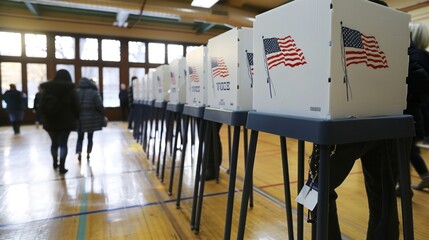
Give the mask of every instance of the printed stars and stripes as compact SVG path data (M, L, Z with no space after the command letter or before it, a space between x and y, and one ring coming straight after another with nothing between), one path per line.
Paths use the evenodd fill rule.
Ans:
M212 77L214 78L219 77L224 78L228 76L229 76L228 68L227 67L223 58L219 57L215 57L211 58Z
M374 36L367 36L363 34L359 31L346 27L342 27L342 32L343 40L345 51L345 58L346 66L350 65L355 64L365 63L365 65L374 69L383 68L387 68L388 66L385 54L380 48L378 42Z
M294 40L291 36L289 36L282 38L264 38L263 43L265 51L267 61L268 69L270 69L281 64L286 65L284 66L294 67L306 64L307 63L303 53L301 49L297 47Z
M254 68L253 53L248 52L246 53L249 69L250 67L250 73L252 77L254 74Z
M196 67L191 67L187 68L189 69L189 78L191 82L199 82L199 78L197 72Z

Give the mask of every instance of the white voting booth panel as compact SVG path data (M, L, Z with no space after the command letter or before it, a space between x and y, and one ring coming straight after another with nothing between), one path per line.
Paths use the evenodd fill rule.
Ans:
M142 80L142 99L144 100L148 100L147 83L148 85L148 74L145 74Z
M408 24L410 20L410 15L364 0L297 0L259 15L255 18L253 39L255 68L253 102L253 108L260 112L264 112L327 119L354 117L360 117L401 114L406 105L406 80L408 65L407 49L409 45L409 35Z
M162 65L158 67L157 67L155 73L154 71L154 76L153 83L156 90L155 93L155 99L158 101L169 101L169 88L170 77L169 66L167 65Z
M134 101L141 102L143 99L143 79L141 78L139 78L134 81L133 82L133 95Z
M248 110L252 109L252 92L253 70L253 59L252 32L252 28L234 28L222 34L210 39L207 46L208 50L208 58L210 69L207 89L208 95L208 105L211 107L229 110Z
M147 86L147 90L146 88L147 94L147 100L155 100L155 96L156 90L154 82L154 75L155 71L151 71L151 69L148 74L148 78L146 86Z
M170 90L169 101L172 103L185 103L186 101L186 82L185 78L186 74L185 72L186 66L186 59L184 58L174 59L169 65L170 67Z
M206 87L207 83L208 66L207 57L207 47L203 46L199 46L187 54L186 59L186 104L193 106L203 106L207 105L207 91Z

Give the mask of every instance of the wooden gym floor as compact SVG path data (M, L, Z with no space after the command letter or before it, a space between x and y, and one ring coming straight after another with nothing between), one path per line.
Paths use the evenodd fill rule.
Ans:
M220 183L210 181L206 183L204 203L199 234L194 234L190 228L190 221L195 163L188 148L183 185L181 208L176 210L176 197L178 169L176 171L172 197L167 194L171 158L167 157L167 166L164 184L156 177L154 167L147 158L140 145L134 141L124 122L111 122L108 127L94 134L94 147L89 163L84 157L82 163L78 162L74 150L76 145L77 133L72 133L68 142L69 150L66 165L69 171L64 177L52 169L52 162L49 151L50 141L45 131L32 125L22 127L20 135L14 135L11 127L0 127L0 239L223 239L228 182L226 171L228 167L227 126L222 126L221 133L223 148L223 160L221 170ZM254 209L249 209L245 235L245 239L287 239L287 233L282 180L279 137L260 132L256 157L254 177L255 192L254 197ZM340 222L344 239L364 239L368 217L366 197L359 160L343 185L338 189L339 195L338 203ZM429 235L429 192L414 191L413 203L415 239L427 239ZM236 239L243 175L243 145L240 141L239 160L231 238ZM287 139L289 158L291 187L293 200L297 194L296 179L296 140ZM310 224L304 223L305 239L310 239ZM423 155L429 165L429 150L423 149ZM412 183L420 180L412 169ZM306 159L312 147L306 143ZM293 201L294 221L296 221L296 203Z

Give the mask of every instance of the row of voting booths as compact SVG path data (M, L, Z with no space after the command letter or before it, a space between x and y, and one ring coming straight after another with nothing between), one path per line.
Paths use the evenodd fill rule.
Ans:
M182 117L186 114L187 108L203 108L205 113L196 117L209 122L215 122L251 130L249 152L240 211L238 238L243 238L248 202L251 195L251 179L258 131L262 131L303 141L310 141L326 146L344 143L387 138L411 138L413 134L412 118L402 114L406 107L409 34L410 15L364 0L296 0L256 16L253 28L234 28L209 40L205 46L197 47L186 56L159 67L134 83L135 103L149 106L142 114L150 115L150 109L158 102L184 106L180 108L170 108L180 115L175 127L183 131ZM319 182L317 232L317 239L326 239L327 209L327 182ZM297 229L298 239L302 239L302 206L298 210L298 222L296 228L292 223L290 189L285 188L285 203L287 215L289 238L294 237L293 228ZM413 233L410 198L408 191L403 191L403 209L404 239L411 239ZM225 229L225 240L230 238L236 168L231 161L229 198ZM404 189L409 188L409 167L404 158L401 170L401 185ZM190 223L198 231L202 199L194 198L197 223ZM330 167L322 155L319 181L326 181L325 170ZM237 162L238 143L232 143L233 147L229 160ZM200 192L205 181L200 180L194 185ZM140 134L151 135L154 129L137 132ZM298 187L302 189L304 176L301 168L301 178ZM406 145L397 145L400 149L407 153ZM285 171L285 186L290 181ZM147 125L151 125L150 117L138 120L146 119ZM315 211L314 206L308 206L302 203L305 207ZM202 138L210 132L199 133ZM179 132L181 145L184 136ZM204 166L204 155L199 163ZM167 107L158 106L166 112ZM155 124L163 119L158 117ZM364 129L372 127L370 132ZM153 155L162 153L153 151ZM202 197L201 193L194 196ZM361 134L352 134L357 131Z

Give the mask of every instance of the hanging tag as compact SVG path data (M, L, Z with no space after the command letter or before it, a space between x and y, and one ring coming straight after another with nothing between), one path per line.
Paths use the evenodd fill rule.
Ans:
M302 188L299 194L296 198L296 200L299 204L304 205L305 199L306 198L308 194L311 189L307 184L309 183L306 183Z
M313 187L312 187L306 197L304 201L304 207L305 207L311 211L313 211L313 210L317 204L318 200L318 193L317 188Z

